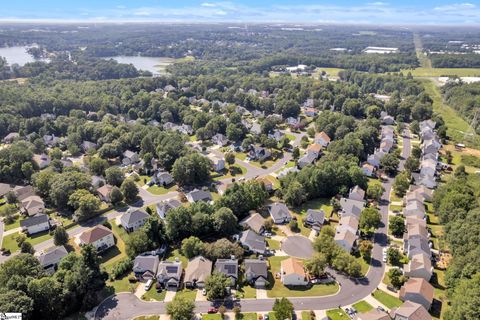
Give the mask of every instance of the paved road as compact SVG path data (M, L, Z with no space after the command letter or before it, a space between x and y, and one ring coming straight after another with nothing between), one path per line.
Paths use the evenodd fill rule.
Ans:
M389 198L392 188L393 179L389 178L382 183L385 190L380 202L380 210L382 217L382 225L377 230L374 236L374 246L372 250L372 261L368 272L364 278L360 279L351 279L342 275L331 269L327 270L333 274L340 285L340 291L335 295L320 297L289 298L296 310L316 310L329 309L352 304L368 296L376 289L383 279L385 269L385 265L382 261L383 252L383 248L387 246L387 233ZM142 315L157 314L161 314L165 313L165 302L147 302L139 300L135 295L128 293L121 293L105 300L99 307L95 315L95 319L130 319ZM245 312L264 312L271 311L274 299L249 299L241 301L241 309ZM411 152L410 133L407 128L404 133L403 142L402 158L399 165L399 169L403 169L405 159L409 157ZM196 313L205 313L210 306L210 302L196 302Z

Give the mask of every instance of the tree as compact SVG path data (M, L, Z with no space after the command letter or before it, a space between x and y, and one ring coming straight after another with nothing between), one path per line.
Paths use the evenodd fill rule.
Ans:
M120 187L125 178L123 173L121 169L118 167L111 167L105 170L105 177L108 184L115 186Z
M54 242L55 246L58 246L65 245L68 243L69 237L68 233L66 231L63 227L64 226L59 226L55 229L53 239L54 237Z
M454 176L457 178L464 178L468 176L468 174L466 172L465 166L462 164L456 168L454 172Z
M226 163L230 166L234 164L235 162L235 154L232 152L227 152L224 157L225 157L225 159Z
M294 147L292 152L292 156L294 160L297 160L300 156L300 151L298 147Z
M361 240L359 246L359 250L361 254L364 258L365 260L369 260L371 252L371 251L373 248L373 243L369 240Z
M53 277L45 277L38 279L33 279L28 285L28 293L34 302L35 315L42 319L49 319L59 318L64 313L65 309L62 303L63 293L61 284Z
M381 221L381 215L378 209L370 207L362 210L360 217L359 224L360 229L364 230L366 233L375 229L380 225Z
M305 262L305 267L309 274L318 277L324 274L325 273L325 269L327 265L327 260L325 256L321 253L315 253L313 257Z
M227 239L223 238L211 243L207 243L205 247L205 254L209 259L214 260L221 258L230 258L232 255L239 258L243 256L244 252L243 248L237 243L232 243Z
M79 190L83 190L87 192L91 187L91 177L84 173L76 171L74 169L72 170L66 171L60 174L55 174L52 178L50 182L49 197L54 205L60 208L67 208L67 206L74 206L69 203L71 195ZM98 199L97 197L94 198Z
M210 160L206 158L197 153L192 153L182 157L178 158L175 162L172 169L172 175L176 182L181 185L192 185L202 183L204 183L209 180L210 176L210 171L211 165Z
M268 197L268 193L265 188L264 184L258 181L249 181L242 183L235 183L232 187L227 189L224 195L220 199L216 201L216 207L218 208L225 207L230 208L235 215L241 220L250 210L256 209L263 204Z
M394 287L397 289L398 289L405 283L406 279L402 272L399 268L391 268L388 272L387 274L393 287Z
M34 309L34 303L32 299L24 291L16 290L5 290L4 292L0 291L0 311L7 313L21 313L26 319L30 319Z
M190 237L182 240L181 251L183 255L189 259L203 254L205 249L205 245L199 238L192 236Z
M23 253L33 254L32 255L36 252L35 251L31 243L27 241L23 241L20 247L20 252Z
M151 244L150 240L147 235L142 229L138 229L129 235L125 242L127 255L131 258L133 258L139 254L151 249Z
M87 190L81 189L71 194L69 198L68 204L73 207L76 211L75 212L75 219L78 221L84 221L90 218L97 212L100 207L100 202L99 198L94 195Z
M114 186L113 186L110 192L110 199L111 203L115 205L120 203L124 198L123 194L118 187Z
M231 280L223 273L218 272L214 272L205 280L205 288L207 292L207 298L210 300L222 299L227 295L226 287L231 286Z
M131 202L135 201L137 197L139 192L138 188L136 184L133 180L129 178L123 181L120 188L121 193L124 195L125 199L127 202Z
M298 206L302 204L306 199L305 190L300 182L296 181L295 181L291 183L290 183L286 189L283 195L283 198L285 201L289 206Z
M273 311L275 312L275 315L277 319L292 319L292 317L294 309L293 304L286 298L284 297L280 299L277 298L274 303L272 310Z
M101 176L105 173L105 171L108 167L108 162L105 160L101 158L94 158L89 161L89 169L94 175Z
M233 213L231 209L223 207L215 211L211 218L212 218L213 225L214 229L219 235L223 235L228 236L234 234L237 230L236 225L237 227L237 217Z
M389 228L394 236L397 237L402 237L405 231L405 224L404 219L400 216L394 216L389 219Z
M166 304L166 310L168 315L170 316L171 320L191 320L194 316L195 302L190 299L186 297L176 296L172 301Z
M476 273L471 279L466 278L460 281L458 285L454 290L450 300L451 306L447 312L445 319L452 320L469 320L480 319L480 311L478 307L480 304L480 273Z
M380 161L380 165L383 169L386 172L390 174L394 174L397 170L399 164L399 160L397 156L396 155L392 153L388 153L383 156Z
M371 184L373 185L369 185L367 191L367 196L369 199L373 199L377 201L377 202L380 201L382 196L385 191L384 187L380 184Z
M411 173L416 171L419 169L420 163L419 159L416 158L412 156L411 156L406 159L404 167L407 170Z
M395 192L398 196L403 197L410 186L410 177L408 173L404 171L397 175L395 178L393 186Z
M389 247L387 250L387 262L391 264L392 265L399 265L402 258L402 256L399 250L393 247Z

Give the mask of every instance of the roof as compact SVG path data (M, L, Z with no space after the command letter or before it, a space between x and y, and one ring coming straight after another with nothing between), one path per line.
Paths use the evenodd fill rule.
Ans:
M21 221L20 220L20 225L23 229L24 227L26 228L37 225L41 224L46 223L49 221L49 217L45 214L38 214Z
M350 190L349 194L349 198L354 200L363 199L365 196L365 190L364 190L360 187L357 185Z
M162 210L160 211L168 212L168 210L176 208L181 206L181 202L179 200L175 199L168 199L170 200L163 201L156 204L157 210Z
M314 143L312 144L311 144L307 147L307 151L311 151L319 153L322 149L322 146L320 144Z
M244 245L248 246L251 249L256 251L263 252L267 249L266 248L265 238L250 229L247 230L242 232L240 238L240 242Z
M159 263L158 270L157 274L160 275L168 277L175 278L179 280L181 277L183 269L181 263L182 262L179 262L163 261Z
M211 273L213 262L207 259L202 256L197 256L189 261L187 268L185 269L185 273L184 280L187 282L194 282L192 281L200 282L204 282Z
M307 209L305 220L306 221L310 223L316 223L323 224L325 219L325 212L322 210Z
M340 203L343 212L342 215L352 215L357 217L358 219L360 216L361 212L365 205L364 201L353 200L353 199L342 198L340 199Z
M137 153L130 150L126 150L123 154L124 157L129 158L130 158L137 155Z
M264 226L265 219L258 213L253 213L243 221L242 225L246 225L247 226L254 231L258 233L260 233Z
M335 242L336 241L344 241L351 247L352 247L356 239L357 238L355 232L354 234L351 230L344 228L340 228L339 230L338 227L334 237Z
M315 139L321 138L323 140L327 142L330 142L331 139L330 138L323 130L322 132L318 133L315 135Z
M401 288L400 293L400 297L404 297L407 293L415 294L419 294L425 298L425 299L431 303L433 301L434 293L434 288L429 282L422 278L410 278Z
M258 277L259 276L263 276L266 280L268 277L268 266L266 261L265 260L253 259L245 259L244 262L244 267L245 273L249 273L253 274Z
M407 238L417 237L428 238L428 231L425 225L412 223L414 224L407 224L407 232L406 234Z
M288 258L288 259L281 261L281 268L283 272L284 275L297 274L303 277L307 277L304 269L304 265L302 261L298 259L294 258Z
M418 253L413 255L409 262L405 271L410 272L414 270L424 269L430 272L432 267L430 258L427 254L423 253Z
M192 199L195 202L203 200L212 200L212 198L210 192L205 191L196 189L188 193L188 194Z
M380 311L376 309L373 309L367 312L357 314L357 320L390 320L390 318L388 314L382 311Z
M101 194L104 197L108 197L110 193L113 188L113 186L108 184L106 184L97 189L97 193Z
M112 231L106 227L102 225L98 225L86 231L85 231L80 235L80 239L83 244L90 244L95 242L107 236L112 234Z
M421 237L412 237L414 238L409 238L408 242L409 250L409 256L412 252L416 253L418 252L422 252L430 256L431 254L431 249L429 244L428 239Z
M122 225L130 225L142 220L145 219L149 218L149 214L143 210L141 209L136 209L132 210L130 209L124 214L120 218Z
M41 265L45 267L46 266L50 266L50 265L58 263L61 259L67 255L68 255L68 253L64 246L56 246L48 249L41 253L38 257L38 259Z
M422 305L409 301L405 301L400 307L396 309L391 312L392 317L395 317L396 315L404 317L405 319L412 320L431 320L432 318L430 314L428 312Z
M238 278L238 260L236 259L217 259L216 263L215 264L215 270L224 274L228 276L232 276L233 277Z
M142 272L142 273L148 271L153 272L151 273L155 274L158 268L159 260L158 256L150 255L143 256L139 255L134 259L133 266L133 271L138 270Z
M11 186L9 184L1 183L0 184L0 197L4 196L6 194L11 191Z
M21 202L22 207L28 210L36 207L44 207L44 202L40 197L36 195L32 195L23 199Z
M284 218L291 217L291 215L287 207L284 203L283 203L276 202L269 206L269 211L273 218L276 219L280 219Z

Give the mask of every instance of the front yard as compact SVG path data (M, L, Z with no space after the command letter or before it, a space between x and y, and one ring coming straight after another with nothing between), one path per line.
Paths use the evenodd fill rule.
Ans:
M175 191L178 189L177 185L173 185L173 186L166 188L155 185L148 188L147 191L155 195L163 195L173 191Z
M216 181L225 179L232 178L239 176L243 176L247 173L247 169L244 167L238 164L234 164L225 169L220 172L213 172L211 175L212 179Z
M326 313L327 317L331 320L350 320L350 317L342 310L344 309L330 309L332 310L327 310Z
M167 290L162 290L159 294L157 291L154 284L152 286L149 291L146 292L142 297L143 300L148 301L163 301L165 298Z
M17 232L3 237L2 247L10 250L11 253L15 252L20 249L16 241L17 236L21 233ZM27 237L25 241L29 242L33 246L48 240L52 238L52 235L48 232L50 231L44 231Z
M390 309L397 307L399 307L402 303L402 301L396 297L389 294L381 290L378 289L373 292L373 297L381 303Z

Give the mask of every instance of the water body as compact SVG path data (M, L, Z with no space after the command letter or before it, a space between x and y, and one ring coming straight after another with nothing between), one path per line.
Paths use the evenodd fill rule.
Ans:
M6 59L9 65L17 64L21 66L31 62L38 61L31 55L27 52L28 46L15 46L11 47L0 47L0 56ZM40 59L42 61L46 61L41 59Z
M113 59L120 63L127 64L131 64L135 66L139 70L150 71L154 75L166 74L166 67L174 62L175 59L171 58L163 57L156 57L134 56L116 56L114 57L109 57L105 59Z

